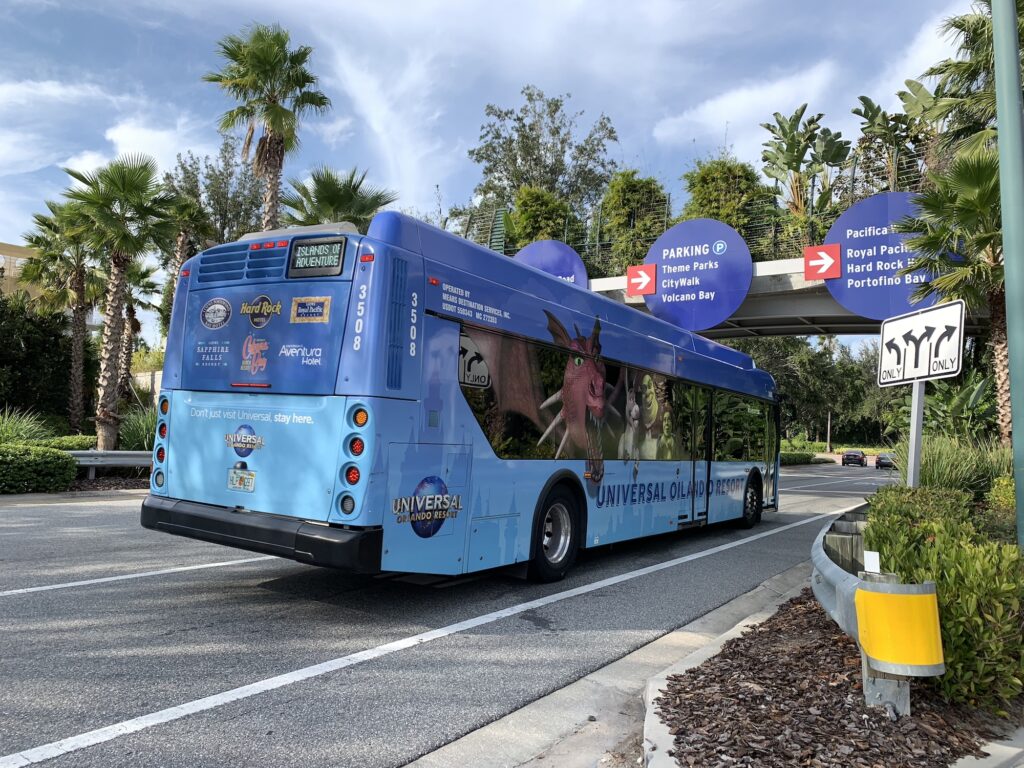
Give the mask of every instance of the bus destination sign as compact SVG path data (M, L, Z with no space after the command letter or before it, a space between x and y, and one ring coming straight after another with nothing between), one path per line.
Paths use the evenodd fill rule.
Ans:
M343 258L346 241L345 237L328 238L296 239L292 243L288 272L288 278L303 277L336 276L342 272Z

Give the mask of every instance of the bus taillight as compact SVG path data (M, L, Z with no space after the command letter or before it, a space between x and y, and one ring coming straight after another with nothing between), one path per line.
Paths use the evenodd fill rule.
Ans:
M358 467L352 466L347 469L345 473L345 478L349 485L356 485L359 481L361 476Z
M156 457L158 462L163 463L165 459L165 450L163 446L162 446L157 449L156 453Z
M164 484L164 473L158 470L154 473L153 478L154 483L158 488L162 488Z
M360 437L353 437L349 444L350 452L355 456L360 456L363 452L365 448L365 443Z
M161 439L166 439L168 431L167 422L161 422L158 427L158 434Z
M165 398L161 400L159 406L160 413L163 415L167 415L169 411L169 400Z
M368 422L369 416L367 411L363 408L357 408L353 414L353 422L358 427L364 427Z
M340 499L339 506L342 512L347 515L352 513L355 507L355 501L353 497L349 495L344 495Z

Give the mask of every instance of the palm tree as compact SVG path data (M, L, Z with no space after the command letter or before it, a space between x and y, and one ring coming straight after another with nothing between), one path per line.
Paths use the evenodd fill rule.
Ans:
M290 226L298 226L349 221L365 234L372 218L380 209L396 201L399 197L395 192L381 187L363 186L368 172L359 173L358 169L352 168L345 176L326 166L314 168L308 183L295 178L289 181L294 191L285 193L280 201L291 210L284 215L284 224Z
M991 0L979 0L972 5L972 12L946 19L940 28L941 34L958 41L957 57L943 60L926 71L925 75L937 78L934 103L930 112L931 116L944 122L946 130L941 138L944 145L962 152L978 151L990 145L996 137L996 113L993 32L991 9ZM1018 39L1024 39L1024 0L1017 0Z
M943 174L930 174L931 186L915 198L917 215L903 220L897 227L898 231L910 234L905 245L919 257L903 274L920 270L932 277L915 292L916 300L936 293L943 300L963 299L968 308L977 309L987 305L990 319L989 344L991 349L996 390L997 420L1001 441L1009 446L1012 424L1009 382L1009 366L1003 271L1003 249L1001 227L998 158L993 149L982 149L975 152L956 156Z
M156 267L147 266L140 259L130 264L126 274L127 286L123 320L124 324L119 361L118 389L121 397L127 397L130 390L131 365L135 344L135 339L141 330L141 325L137 317L138 309L156 310L160 308L150 300L154 296L160 291L160 285L153 279L156 272ZM168 279L173 281L175 273L171 273Z
M97 267L98 261L96 252L77 229L81 225L80 215L72 204L47 201L48 214L38 213L34 215L35 229L24 236L26 243L37 252L37 256L24 265L19 278L22 282L38 286L42 292L35 307L41 312L61 312L70 309L72 338L68 415L70 426L80 433L84 414L84 355L87 333L87 316L102 294L102 281Z
M225 133L245 126L246 132L241 154L246 159L258 126L263 131L257 144L253 162L254 172L264 181L263 228L267 230L278 227L280 186L285 154L298 147L298 123L306 113L323 114L331 105L329 98L316 88L319 79L306 68L313 49L307 45L289 50L290 34L278 25L255 25L249 28L246 36L232 35L224 37L218 44L220 54L227 62L222 71L205 74L204 80L217 84L240 104L222 115L220 127Z
M189 195L180 195L175 197L171 209L171 216L177 232L174 243L174 249L167 267L168 275L174 278L185 261L195 253L196 243L202 243L217 234L207 212L199 200Z
M120 357L128 273L132 263L144 253L165 246L174 235L174 225L170 213L173 198L160 183L155 160L145 155L128 155L117 158L107 165L91 173L64 169L79 185L66 189L65 196L74 202L85 220L80 230L91 246L104 250L108 260L104 313L104 324L100 355L99 395L96 413L98 449L111 450L116 447L119 419L117 411Z

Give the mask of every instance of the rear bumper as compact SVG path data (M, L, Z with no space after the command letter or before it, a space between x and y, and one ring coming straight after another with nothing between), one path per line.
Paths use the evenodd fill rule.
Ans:
M350 530L319 525L293 518L149 495L142 504L141 523L143 527L178 535L291 559L305 563L363 573L376 573L380 571L382 544L382 529Z

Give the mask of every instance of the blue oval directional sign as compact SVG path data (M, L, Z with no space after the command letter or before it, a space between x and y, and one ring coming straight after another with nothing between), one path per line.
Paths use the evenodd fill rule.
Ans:
M746 296L750 286L753 270L750 251L742 237L729 225L710 219L696 219L676 224L657 239L647 254L645 265L656 264L656 291L644 296L647 306L654 316L689 330L703 330L717 326L736 311Z
M911 295L928 277L920 272L904 276L898 273L914 259L914 254L907 249L903 241L906 236L893 232L894 223L914 213L911 192L878 193L854 204L837 219L826 236L826 244L840 243L841 277L825 281L826 287L837 302L851 312L864 317L881 320L934 305L937 299L934 295L916 304L911 302Z
M588 278L585 266L579 254L572 248L563 242L552 240L544 240L531 243L519 251L514 258L518 261L532 266L566 281L578 285L583 288L588 288Z

